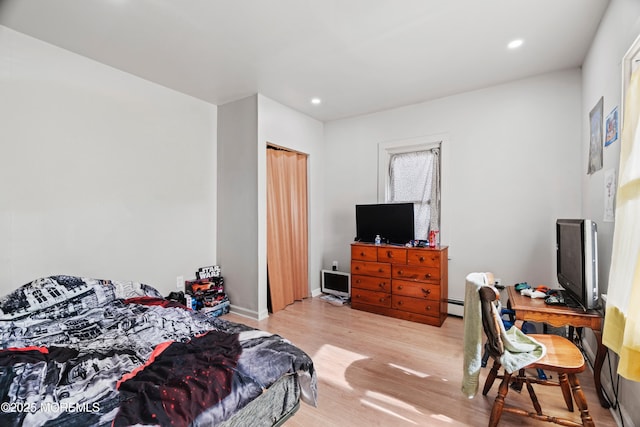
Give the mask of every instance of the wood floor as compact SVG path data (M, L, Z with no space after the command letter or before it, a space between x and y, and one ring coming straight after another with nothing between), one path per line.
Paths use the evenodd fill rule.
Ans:
M449 316L441 328L386 317L351 309L350 306L334 306L317 297L298 302L260 322L233 314L224 315L225 319L247 324L285 337L312 356L318 374L319 390L319 403L316 409L302 402L297 413L286 423L286 427L345 426L485 426L488 422L490 410L498 388L498 380L485 398L480 391L474 399L467 399L461 392L462 365L463 319ZM578 377L585 392L591 414L597 426L617 426L611 413L598 404L591 371L587 370ZM544 411L567 415L559 388L537 386L536 390ZM504 413L500 425L549 426L553 424ZM519 394L511 389L506 400L512 399L527 408L532 408L526 392ZM480 383L482 387L488 367L481 374ZM570 414L579 422L579 415Z

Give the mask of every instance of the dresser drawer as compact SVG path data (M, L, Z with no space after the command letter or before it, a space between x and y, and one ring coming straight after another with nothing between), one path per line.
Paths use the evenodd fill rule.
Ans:
M407 264L407 249L388 246L384 247L377 247L377 262L386 262L396 264Z
M351 285L353 289L361 289L377 291L382 292L390 292L391 288L391 283L390 279L386 278L381 278L369 276L353 275L351 281Z
M352 297L352 304L356 302L356 306L359 303L367 304L382 307L391 307L391 296L389 293L379 292L369 290L357 289L353 289L351 299Z
M440 286L437 284L416 282L399 280L393 280L392 289L392 293L393 295L413 297L425 300L429 300L440 301Z
M370 262L362 261L351 261L351 275L363 275L387 278L391 278L391 264L387 263Z
M441 327L447 316L448 282L448 258L446 246L434 248L410 247L383 244L377 245L361 242L351 243L351 308L387 316Z
M395 279L415 280L422 281L439 281L441 276L440 269L433 267L420 267L408 265L392 265L392 277Z
M352 245L351 248L351 260L373 261L373 262L377 261L377 246L356 245Z
M427 267L440 268L440 259L441 253L438 251L432 251L423 249L419 250L415 249L407 249L407 264L417 266L423 266Z
M427 300L403 296L392 295L392 308L413 313L436 317L440 317L439 305L438 301Z

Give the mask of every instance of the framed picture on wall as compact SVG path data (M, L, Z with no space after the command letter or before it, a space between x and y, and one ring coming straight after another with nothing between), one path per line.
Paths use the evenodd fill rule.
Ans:
M603 149L603 134L602 130L603 114L603 97L601 97L594 107L591 111L589 116L590 130L590 141L589 154L588 169L587 173L590 175L603 168L603 157L602 153Z
M605 141L605 147L608 146L618 139L618 128L619 130L618 121L618 107L616 106L607 117L605 121L605 128L606 132Z

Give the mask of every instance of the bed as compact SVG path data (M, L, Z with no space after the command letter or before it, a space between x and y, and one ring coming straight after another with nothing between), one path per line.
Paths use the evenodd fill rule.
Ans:
M306 353L280 336L190 310L178 303L167 300L153 287L139 283L64 276L51 276L28 283L0 299L0 426L164 425L187 426L271 426L280 424L296 411L301 401L313 406L317 404L317 379L312 360Z

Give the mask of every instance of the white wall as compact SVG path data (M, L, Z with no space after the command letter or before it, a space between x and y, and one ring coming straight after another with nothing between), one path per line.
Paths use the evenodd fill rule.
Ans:
M190 276L198 267L216 262L215 230L216 106L197 100L0 26L0 256L0 294L5 294L20 285L42 276L62 274L144 282L155 286L165 295L176 288L176 275Z
M254 318L259 318L258 285L259 272L258 259L258 201L257 197L258 179L258 155L256 147L257 135L257 95L238 100L218 107L218 211L217 242L218 258L225 281L225 288L231 302L233 311Z
M322 234L322 210L321 206L323 130L322 123L262 95L254 95L249 97L223 105L219 107L218 152L219 163L218 188L219 200L218 252L233 311L254 318L262 319L268 316L267 304L266 179L266 146L270 143L308 154L309 228L309 287L315 293L319 293L319 273L321 262Z
M609 169L619 170L620 140L603 149L603 169L591 175L585 174L588 156L589 126L589 113L600 97L604 97L603 112L605 118L616 105L621 113L621 101L622 75L621 60L626 51L640 34L640 2L633 0L612 0L602 21L583 66L583 101L581 110L582 126L582 167L581 172L583 199L582 205L584 216L593 219L598 223L599 263L599 282L601 291L606 292L611 258L614 223L603 223L604 201L604 173ZM625 426L640 426L640 408L637 397L640 393L640 384L621 379L618 392L621 403L620 407ZM606 363L602 379L609 396L614 397L612 384L618 380L610 378ZM617 359L614 353L608 352L615 372ZM591 345L595 349L595 343L592 338Z
M590 218L598 223L599 239L599 262L600 270L599 281L602 291L606 293L612 246L614 222L603 222L604 204L604 177L606 170L619 170L620 140L603 149L603 168L592 175L586 175L586 168L589 151L588 143L590 136L589 114L599 99L603 97L603 115L605 119L615 106L621 114L622 75L621 60L627 50L640 34L640 3L632 0L613 0L608 8L583 66L583 102L581 111L582 127L582 145L583 167L581 172L583 195L583 210L585 217Z
M464 300L464 277L471 271L494 271L506 285L526 281L532 284L555 284L555 218L580 216L581 204L580 178L583 167L580 136L581 116L581 77L578 68L540 76L419 104L325 124L325 240L324 265L336 259L344 266L349 266L350 245L355 235L355 204L377 202L377 163L378 143L429 135L445 135L446 140L442 150L442 243L449 246L449 299Z
M259 236L259 259L261 276L259 282L259 286L261 307L266 309L266 273L267 224L266 217L266 167L266 145L269 143L307 154L308 192L308 233L309 251L308 255L309 283L310 290L314 295L320 293L320 269L327 266L322 266L322 257L323 237L322 228L324 211L322 202L323 186L323 173L324 127L323 123L259 94L258 96L258 145L259 163L258 168L260 177L258 191L260 231Z

